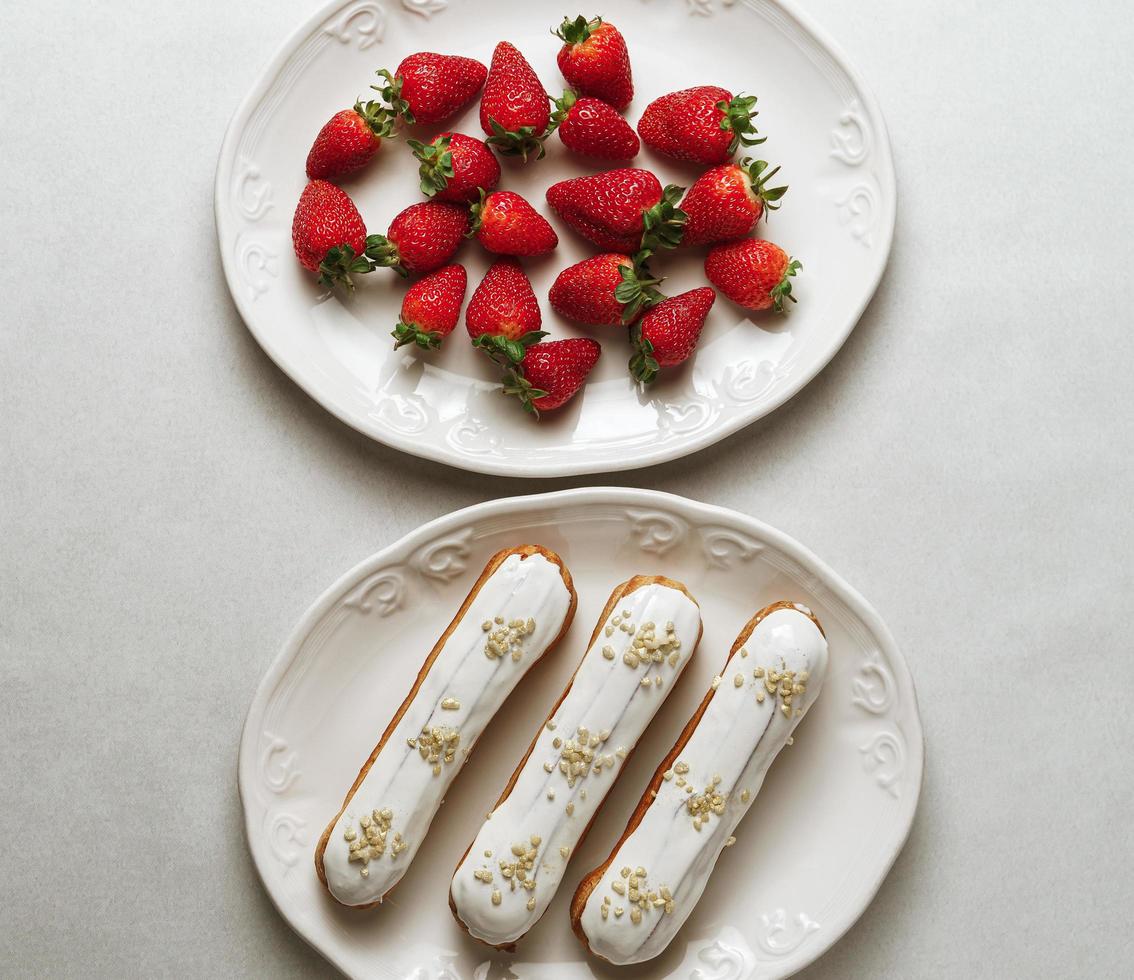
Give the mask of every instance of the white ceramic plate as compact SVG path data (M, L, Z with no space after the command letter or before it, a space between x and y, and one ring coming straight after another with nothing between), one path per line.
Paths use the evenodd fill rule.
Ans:
M393 447L471 470L514 476L555 476L629 469L673 459L705 447L768 413L801 389L838 351L873 293L888 257L895 213L894 175L886 131L875 101L839 52L791 3L775 0L604 0L597 9L625 32L631 49L637 95L627 114L634 123L652 98L685 85L712 82L760 96L758 126L769 138L759 155L780 164L791 191L764 231L803 261L791 316L749 315L719 298L694 360L641 393L627 375L628 343L617 327L589 331L604 343L603 357L580 397L537 424L499 393L493 367L464 341L463 322L443 352L393 351L390 335L405 286L386 269L365 277L355 297L325 296L292 256L291 217L305 182L304 161L313 136L329 116L366 91L378 66L394 69L403 56L421 49L467 54L488 63L495 42L505 36L523 49L551 93L563 90L549 30L565 13L561 7L490 0L337 0L298 30L261 76L236 113L222 145L215 190L217 226L225 273L238 309L264 350L308 393L349 425ZM345 184L373 232L383 232L396 212L421 198L412 156L401 140L385 145L369 171ZM518 191L551 217L543 195L551 183L589 170L553 136L547 159L527 165L505 160L502 187ZM554 338L588 333L551 312L546 293L558 271L596 251L554 219L562 240L554 255L525 263ZM704 284L702 248L654 261L672 293ZM644 151L633 164L653 169L664 181L688 185L697 174ZM475 287L488 264L484 251L471 242L458 255ZM479 135L476 102L447 128Z
M792 539L740 513L650 491L603 487L493 501L450 514L417 530L347 573L307 611L259 686L245 724L239 758L239 785L254 862L276 906L302 936L350 976L406 980L577 980L593 977L741 980L787 976L811 962L840 937L867 907L906 839L918 801L924 747L913 685L905 662L882 620L842 579ZM575 883L608 854L648 780L723 663L733 639L754 611L777 599L801 600L815 610L830 640L831 666L821 697L774 768L691 918L665 955L640 967L614 968L588 957L569 929L568 906ZM698 653L643 739L570 866L563 888L514 956L492 951L462 933L447 908L448 883L458 860L577 662L611 588L635 573L669 575L684 582L701 604L705 629ZM422 661L494 551L526 541L559 551L573 575L580 600L574 624L559 648L524 680L509 701L509 716L489 726L465 771L458 777L413 865L385 907L363 913L333 904L315 877L313 846L413 680Z

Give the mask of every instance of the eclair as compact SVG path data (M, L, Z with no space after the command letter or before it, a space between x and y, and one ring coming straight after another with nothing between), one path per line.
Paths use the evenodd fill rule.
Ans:
M563 879L567 865L628 757L695 651L703 629L698 605L682 584L662 576L636 576L613 590L578 667L456 869L450 887L450 906L459 923L477 940L508 950L542 917Z
M335 900L345 905L366 908L379 904L407 871L455 775L459 772L484 729L523 676L566 633L574 614L577 600L570 574L558 555L534 544L505 549L492 557L455 616L424 661L415 682L351 786L340 809L321 836L314 855L317 875Z
M571 926L591 953L616 965L646 962L664 951L695 907L723 850L734 842L733 832L755 799L770 766L820 692L828 660L827 642L818 621L804 606L779 601L763 609L744 627L731 649L729 658L667 757L662 762L607 860L582 880L571 902Z

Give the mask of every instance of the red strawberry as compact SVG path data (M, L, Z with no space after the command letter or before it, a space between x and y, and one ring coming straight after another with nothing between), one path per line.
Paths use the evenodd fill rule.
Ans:
M565 19L556 33L565 42L557 56L558 65L566 81L581 94L597 98L619 110L624 110L633 98L633 87L629 57L625 40L617 28L597 17L589 21L581 15L573 20Z
M706 278L732 301L751 310L762 310L773 308L778 312L784 312L784 300L796 301L792 293L791 279L801 267L801 263L791 258L780 248L769 241L749 238L741 241L718 245L710 250L705 264Z
M448 263L457 250L468 228L468 216L465 209L456 204L428 201L410 206L394 217L385 236L373 234L366 239L366 253L376 266L391 267L400 274L431 272Z
M506 340L518 342L531 333L539 333L542 319L538 301L522 268L514 258L502 258L493 263L472 295L465 314L466 327L474 342L482 335L496 335Z
M753 96L733 96L728 90L715 86L698 86L663 96L648 105L637 128L643 142L658 152L676 159L710 165L724 163L740 145L750 146L763 142L764 138L757 138L752 119L757 98Z
M438 349L443 339L456 327L467 286L466 270L461 266L455 264L446 266L411 286L403 300L400 319L392 333L396 341L395 349L414 342L424 349Z
M656 377L660 367L677 365L686 360L694 351L708 314L715 300L715 293L710 287L701 287L670 298L651 308L631 329L631 339L635 352L628 363L633 378L644 384L650 384Z
M681 245L699 245L747 237L755 228L762 215L779 207L778 202L787 190L786 186L767 188L766 183L780 168L769 170L765 161L746 158L739 164L726 164L706 171L689 189L681 203L681 209L688 215Z
M476 237L486 250L498 254L520 256L535 256L555 250L559 239L549 222L518 194L506 191L497 191L485 196L482 190L480 201L472 206L470 236Z
M588 325L620 325L635 319L644 306L665 298L655 288L661 280L650 278L646 269L636 269L632 258L622 254L605 253L575 264L562 271L551 287L549 299L553 309L566 318Z
M531 153L537 153L537 158L544 156L543 140L546 136L550 119L549 97L534 71L519 50L507 42L499 42L494 51L480 107L480 121L489 143L506 155L520 155L526 161Z
M680 240L684 214L675 207L684 189L672 184L663 189L655 175L643 169L624 168L593 175L570 179L552 185L546 192L547 200L570 227L603 250L631 254L643 249L673 248Z
M517 396L526 410L538 418L540 411L552 410L563 405L577 393L601 354L600 344L589 338L573 338L563 340L537 343L527 348L521 361L504 375L504 393Z
M610 106L595 98L577 98L573 92L567 91L556 103L557 108L553 120L562 141L571 151L581 155L614 160L632 159L639 152L640 144L638 137L628 123Z
M376 72L387 81L385 85L371 87L380 92L394 114L404 119L407 124L427 124L439 122L456 113L472 101L485 81L487 70L483 64L467 57L443 55L431 52L421 52L410 55L401 62L393 76L385 69Z
M320 130L309 152L306 163L306 174L311 179L334 180L356 172L364 167L378 151L382 139L392 133L394 120L380 103L371 100L364 104L359 100L352 109L345 109L335 114Z
M309 271L319 273L319 283L329 288L339 283L353 289L351 274L371 272L371 264L364 254L366 246L366 229L358 210L349 196L337 186L323 180L316 180L307 184L298 203L293 219L292 234L294 250L301 264Z
M477 200L481 189L489 191L496 187L501 173L499 162L483 141L458 133L442 133L428 144L412 139L406 141L421 162L419 169L421 191L427 196L439 201L465 203Z

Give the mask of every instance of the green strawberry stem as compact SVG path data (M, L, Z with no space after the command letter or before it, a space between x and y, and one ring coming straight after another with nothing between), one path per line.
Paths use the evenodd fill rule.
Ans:
M716 107L724 114L719 123L720 129L733 132L733 136L728 147L728 152L733 154L739 145L750 146L757 145L766 141L766 137L759 137L752 118L759 113L754 110L758 97L737 95L730 101L723 101L716 103Z
M446 188L449 180L454 176L454 171L450 146L452 139L448 136L439 137L429 144L413 139L407 140L407 144L412 150L415 157L421 161L419 169L420 188L425 195L430 198Z
M686 188L671 184L664 188L661 200L651 208L643 212L643 232L640 248L645 251L654 252L660 249L671 249L680 244L687 219L686 213L677 207Z
M652 342L642 335L640 323L635 322L630 329L630 339L634 352L629 360L628 367L633 378L643 385L649 385L655 380L660 369L658 361L652 356L654 349Z
M494 133L484 141L490 145L496 147L501 154L507 156L520 156L526 164L531 154L536 153L535 159L542 159L545 155L544 141L550 133L550 129L536 135L534 126L524 126L516 131L505 130L496 120L490 117L489 123Z
M622 322L628 324L636 320L643 310L664 300L665 296L656 287L664 280L653 277L645 263L650 254L646 249L634 256L634 264L630 267L624 266L620 267L621 282L615 287L615 298L623 305Z
M506 372L502 381L502 392L506 395L514 396L520 399L523 409L538 419L540 413L534 404L535 400L546 396L548 392L534 387L523 375L521 369L516 368Z
M775 311L779 313L785 313L784 300L789 300L793 303L797 302L796 297L792 295L792 285L791 280L802 267L801 262L792 258L786 268L783 276L778 284L771 289L770 294L772 298Z
M769 164L765 161L749 158L742 159L740 166L748 176L753 193L763 204L765 218L768 211L779 209L779 202L788 190L786 185L773 188L766 187L768 181L780 170L779 165L768 171Z
M408 102L401 95L403 81L400 76L394 77L387 69L381 69L375 72L380 77L386 79L386 84L369 86L379 93L388 105L388 112L408 125L413 125L416 121Z
M354 111L362 118L374 135L380 138L393 138L396 118L388 112L386 107L380 102L372 100L363 103L360 98L354 105Z
M419 347L426 350L435 350L440 349L443 337L438 331L425 331L415 324L408 324L403 321L399 320L391 334L395 339L394 349L396 350L408 344L415 344Z
M506 369L512 369L520 365L527 350L547 335L547 331L529 331L516 341L497 334L481 334L473 340L473 347L483 351L495 363Z
M349 292L355 289L351 274L365 274L373 270L374 266L367 255L358 256L351 245L343 244L329 249L319 267L319 284L332 290L336 285L343 285Z
M593 31L597 29L602 22L601 17L595 17L589 21L584 15L579 15L573 20L565 18L559 28L550 32L570 45L582 43L588 39Z
M522 362L527 349L536 344L547 335L547 331L530 331L517 340L512 340L496 334L481 334L473 340L473 347L483 351L495 363L505 369L502 381L504 394L518 397L524 409L538 419L539 413L534 404L534 400L547 396L547 392L534 387L523 375Z
M553 101L554 108L545 137L550 135L556 131L566 118L576 103L577 99L576 93L570 89L566 89L561 97Z
M484 187L478 188L479 194L479 200L470 204L470 218L469 229L464 236L467 238L474 238L482 226L486 195Z
M383 235L376 234L367 236L365 254L373 264L370 268L384 267L391 268L397 273L404 278L408 276L408 272L400 262L400 252L396 244Z

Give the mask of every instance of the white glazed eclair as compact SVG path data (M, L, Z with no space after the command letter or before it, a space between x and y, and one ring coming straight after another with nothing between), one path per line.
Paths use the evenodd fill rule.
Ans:
M577 604L571 576L558 555L536 545L526 545L501 551L490 560L454 618L427 657L411 689L352 785L340 810L319 839L315 854L316 873L336 901L348 906L369 907L381 902L408 869L447 791L486 726L522 677L567 632Z
M638 575L614 589L577 670L513 774L496 805L456 868L450 890L450 905L460 924L476 939L499 948L511 948L544 914L563 878L567 864L631 752L687 664L700 639L702 624L698 605L682 584L663 577Z
M770 766L820 692L828 659L827 641L817 620L804 606L779 601L760 611L743 629L732 648L725 670L717 678L675 745L659 767L623 834L605 863L588 875L579 886L571 903L571 924L579 939L597 956L619 965L648 961L665 950L694 908L723 849L734 841L732 833L755 799Z

